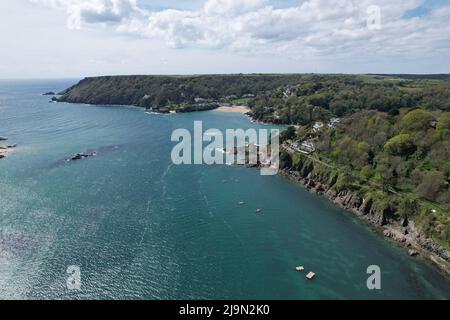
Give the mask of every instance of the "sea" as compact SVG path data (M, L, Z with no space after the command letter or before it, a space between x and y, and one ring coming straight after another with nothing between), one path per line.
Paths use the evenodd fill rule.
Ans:
M367 224L348 212L280 176L262 176L259 170L225 165L174 165L170 153L176 143L171 140L172 131L182 128L192 131L194 121L202 121L204 129L267 128L264 124L253 123L242 114L211 111L171 115L147 114L141 108L126 106L101 106L48 102L52 98L41 94L50 91L60 91L76 83L78 79L54 80L0 80L0 135L9 139L0 145L17 144L8 156L0 161L0 299L285 299L292 300L343 299L450 299L450 279L421 257L410 257L404 249L378 235ZM367 287L370 265L379 267L379 289ZM96 155L77 161L67 161L72 155L84 152ZM317 275L309 282L304 275L311 271ZM297 266L304 266L305 272L296 271Z

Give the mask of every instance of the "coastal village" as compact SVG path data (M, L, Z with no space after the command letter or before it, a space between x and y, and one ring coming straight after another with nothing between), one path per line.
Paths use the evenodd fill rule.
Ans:
M206 98L198 96L192 99L194 101L177 104L170 101L162 107L151 106L146 108L146 113L165 113L172 114L195 111L207 111L207 110L230 111L246 113L250 110L248 104L250 100L255 98L255 95L251 93L246 93L240 97L236 95L229 95L219 99ZM141 100L146 100L150 98L150 95L145 95Z
M313 136L315 137L306 140L294 142L290 140L286 142L288 146L295 151L308 155L314 153L316 150L316 144L318 140L316 134L323 130L327 128L332 129L336 129L340 123L340 118L334 117L329 120L327 124L320 121L315 122L311 130Z

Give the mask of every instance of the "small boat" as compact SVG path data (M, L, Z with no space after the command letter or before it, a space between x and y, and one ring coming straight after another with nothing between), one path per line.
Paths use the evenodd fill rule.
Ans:
M240 205L244 205L246 203L244 201L240 201L239 204Z
M256 213L261 213L262 210L259 208L257 208L256 211Z
M307 279L309 280L313 280L315 278L316 274L313 272L309 272L306 276Z
M306 269L302 266L298 266L295 268L297 269L295 270L300 272L305 270Z

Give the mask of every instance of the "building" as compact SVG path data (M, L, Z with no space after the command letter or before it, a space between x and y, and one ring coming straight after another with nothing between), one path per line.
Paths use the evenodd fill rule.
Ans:
M306 140L307 141L303 141L300 146L300 149L310 152L314 152L316 149L315 145L312 141Z
M328 127L331 128L335 128L339 125L340 121L340 119L335 117L334 117L330 119L328 123Z
M313 131L316 132L322 129L324 126L323 122L317 121L319 122L316 122L313 126Z
M195 103L203 103L208 102L208 99L203 98L199 97L195 97L197 98L194 98Z

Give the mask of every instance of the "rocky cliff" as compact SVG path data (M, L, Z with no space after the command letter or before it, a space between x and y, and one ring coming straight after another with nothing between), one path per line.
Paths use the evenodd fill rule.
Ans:
M414 221L400 217L388 207L377 206L376 202L364 193L359 191L343 190L338 190L337 185L338 176L330 172L324 172L323 168L317 169L315 164L311 161L305 161L301 166L294 169L290 168L282 170L282 174L292 180L302 185L310 191L324 196L341 207L351 211L369 223L378 232L407 248L410 255L415 256L419 254L429 259L444 271L450 274L450 252L430 238L415 225Z

